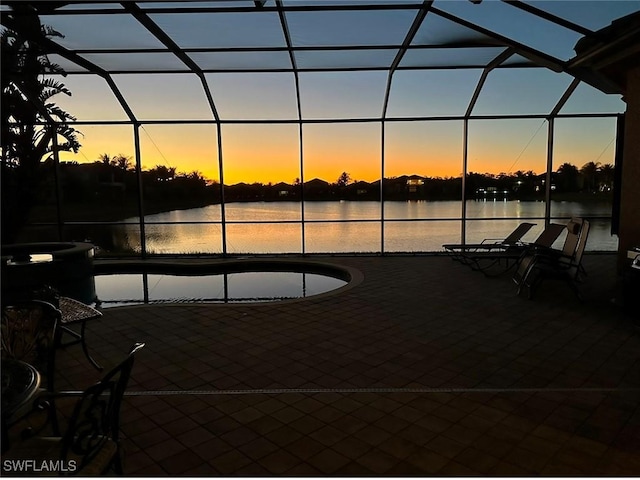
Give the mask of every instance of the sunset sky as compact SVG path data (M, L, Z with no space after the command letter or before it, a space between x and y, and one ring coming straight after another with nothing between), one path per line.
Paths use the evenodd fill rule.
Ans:
M221 120L225 183L250 182L293 182L295 178L335 180L346 170L354 180L373 181L381 177L382 131L381 122L304 123L301 150L298 124L284 122L297 120L295 77L289 72L265 73L207 73L205 77ZM143 122L159 120L213 120L200 80L193 74L140 74L112 74L112 78L143 125L140 132L143 169L165 164L187 173L196 170L212 180L219 180L217 128L214 124L158 125ZM461 174L463 153L463 121L390 121L385 124L384 175L457 176ZM543 119L469 121L468 170L473 172L510 173L519 170L541 172L546 168L547 123ZM301 72L299 76L302 120L337 120L381 118L388 72L367 70L352 72ZM61 159L88 162L96 161L101 154L134 156L132 125L82 125L83 121L125 121L129 120L102 77L70 74L62 80L74 94L71 98L55 97L55 102L79 119L78 128L84 135L80 154L63 154ZM387 118L400 119L416 117L464 115L481 73L481 68L442 70L399 70L392 79ZM489 76L474 108L473 115L549 114L573 78L544 69L511 69L496 69ZM613 163L615 118L591 118L587 119L556 119L554 146L554 165L570 162L579 167L588 162ZM625 111L620 95L606 95L582 83L560 113L615 113ZM326 32L322 11L309 16L291 14L292 37L304 43L305 36L331 43L334 32ZM68 22L65 17L50 16L42 20L65 33L69 48L77 45L92 26ZM539 35L531 43L554 54L570 57L576 39ZM227 32L236 41L249 42L245 35L253 34L258 45L280 41L269 32L254 28L250 33ZM170 30L179 46L198 45L199 25L194 24L192 31ZM135 44L126 38L126 22L122 22L123 36L109 35L110 47ZM435 2L454 13L470 8L470 2ZM572 2L541 2L542 6L558 14ZM299 62L324 61L325 51L302 54ZM409 25L415 13L407 10L392 21ZM223 123L244 120L281 120L276 124L253 124ZM100 65L113 60L106 53L86 56ZM628 2L608 2L623 15L629 10ZM516 25L505 25L503 34L520 35ZM385 35L371 30L381 18L372 20L364 35ZM153 61L172 62L169 54L156 53ZM586 26L595 28L588 11L580 13ZM127 60L131 65L149 58L129 54ZM407 52L408 63L419 51ZM489 2L488 13L501 2ZM300 172L300 151L304 160L304 172ZM351 55L349 62L368 60ZM220 21L220 16L212 15L206 21ZM253 52L256 62L267 61ZM470 55L461 50L446 54ZM156 20L161 26L164 18L159 14ZM350 35L341 29L336 35Z

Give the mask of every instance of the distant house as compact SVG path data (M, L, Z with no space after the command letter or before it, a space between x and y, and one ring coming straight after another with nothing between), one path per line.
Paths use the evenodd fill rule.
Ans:
M485 187L480 187L476 189L475 193L477 199L484 200L503 200L508 199L510 194L509 190L499 188L495 186L489 186Z
M278 198L279 197L287 197L291 194L291 190L295 187L284 182L280 182L272 186L275 192L276 190Z
M370 190L371 186L371 184L367 182L363 181L360 181L356 182L350 186L353 192L354 189L356 193L356 195L360 196L368 194Z
M330 184L327 182L318 178L315 178L309 181L304 182L304 187L305 195L310 196L319 196L328 195L330 192Z
M417 193L422 190L425 183L425 178L417 175L412 175L407 177L406 178L406 188L408 193Z
M308 181L303 184L307 188L325 188L329 186L329 183L326 181L318 178L314 178L314 179Z
M535 188L535 192L544 192L546 189L546 174L541 174L536 177ZM557 187L555 179L555 175L553 172L551 175L551 188L550 186L551 191L555 191Z
M384 178L384 192L385 198L390 199L404 200L425 198L427 183L427 178L417 175L401 175L403 176ZM370 186L379 189L379 183L375 181Z

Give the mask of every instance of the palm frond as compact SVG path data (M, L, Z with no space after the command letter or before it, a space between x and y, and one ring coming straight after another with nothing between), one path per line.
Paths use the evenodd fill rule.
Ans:
M45 67L47 73L53 73L61 75L65 77L67 76L67 72L59 65L50 61L47 56L46 58L46 62L44 62Z
M61 33L53 28L52 26L48 25L42 25L42 34L46 37L50 37L65 38L65 36Z
M77 154L81 145L79 142L63 142L65 143L60 143L58 146L58 150L61 151L72 151Z
M70 121L75 121L78 119L67 112L63 110L55 104L46 104L45 107L47 111L52 117L56 117L60 120L65 122Z
M51 77L44 77L40 82L40 83L44 89L50 89L56 91L56 93L64 93L70 96L71 92L68 90L64 84Z

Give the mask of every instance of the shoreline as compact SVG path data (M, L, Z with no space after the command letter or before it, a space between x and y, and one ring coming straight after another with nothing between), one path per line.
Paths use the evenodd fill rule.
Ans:
M120 222L129 218L138 218L140 213L138 207L134 202L118 205L101 202L97 203L68 204L63 206L64 215L62 219L63 222ZM221 204L218 200L208 202L200 200L195 202L190 201L148 202L144 204L144 216L180 210L188 210ZM555 196L550 201L555 202L573 202L587 204L606 204L613 205L612 195L582 194L564 194ZM34 207L29 218L29 224L57 222L55 206L47 205ZM248 203L301 203L298 198L279 198L277 199L249 199L226 201L225 204ZM387 199L383 202L405 203L424 202L428 203L451 202L460 202L460 200L444 199L417 199ZM545 201L539 198L501 199L474 199L467 199L467 202L490 202L494 201L521 202L541 202ZM380 203L380 200L366 199L305 199L305 202L355 202Z

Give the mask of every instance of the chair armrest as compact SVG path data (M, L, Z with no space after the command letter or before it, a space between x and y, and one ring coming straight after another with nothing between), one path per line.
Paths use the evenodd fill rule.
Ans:
M541 252L534 254L531 258L529 266L529 270L538 269L538 270L543 269L549 271L557 271L555 272L567 271L575 267L574 257L566 255L559 251L550 249L549 251Z
M546 249L534 253L534 257L538 260L542 261L561 262L571 262L573 258L572 256L569 256L558 250L552 249Z
M489 242L489 241L493 243L502 243L503 239L497 238L486 238L488 239L484 239L479 243L484 244L486 243L484 242Z
M59 398L72 397L79 397L83 395L84 391L61 391L53 392L45 391L39 396L37 400L48 400L52 399L54 400Z
M562 252L551 247L542 246L533 244L524 244L524 250L522 256L526 256L540 258L554 259L559 257L563 255Z
M18 412L17 411L14 418L5 420L7 427L12 427L19 424L25 424L29 426L21 433L23 439L30 437L41 431L49 425L53 428L54 433L58 436L58 426L54 402L57 398L72 397L80 397L84 393L81 391L69 391L51 392L44 389L39 389L35 397ZM46 417L41 420L38 416L42 411L48 411Z
M51 392L45 390L40 393L33 401L31 405L31 409L28 415L39 410L48 408L51 406L50 402L60 398L71 397L78 397L82 396L83 392L81 391L71 391Z

